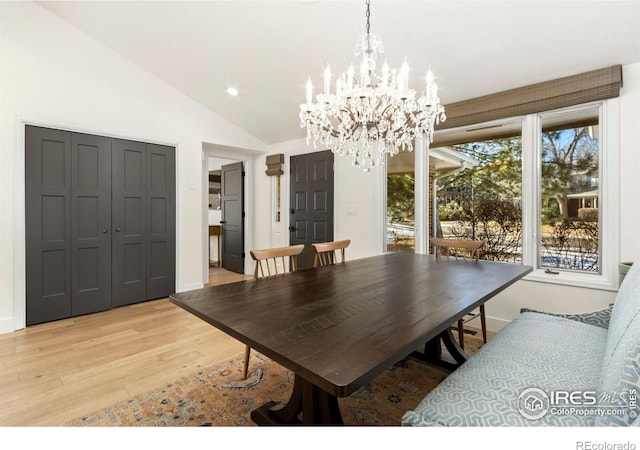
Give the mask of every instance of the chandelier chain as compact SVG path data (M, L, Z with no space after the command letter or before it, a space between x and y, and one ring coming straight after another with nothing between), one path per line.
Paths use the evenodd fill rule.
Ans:
M366 33L369 34L370 34L370 0L366 0L366 4L367 8L366 13Z

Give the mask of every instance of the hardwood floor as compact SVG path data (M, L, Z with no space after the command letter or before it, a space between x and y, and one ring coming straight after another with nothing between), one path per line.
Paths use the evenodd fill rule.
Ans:
M0 426L55 426L82 415L102 408L133 395L154 388L188 374L200 367L214 364L243 352L244 345L164 299L160 299L103 312L29 327L12 333L0 334L0 396L2 403L0 410ZM219 268L211 268L209 285L229 283L253 277L235 274Z

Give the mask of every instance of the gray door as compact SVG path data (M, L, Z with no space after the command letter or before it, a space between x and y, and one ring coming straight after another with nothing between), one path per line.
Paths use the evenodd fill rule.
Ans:
M26 324L30 325L71 316L71 217L69 213L71 208L71 133L39 127L27 126L25 130L25 171L26 183L25 187L26 233Z
M116 139L112 139L112 146L112 249L113 262L112 267L112 306L120 306L147 300L146 282L147 278L147 239L146 235L147 221L147 155L145 143Z
M175 148L152 144L147 144L147 200L148 222L147 245L147 299L153 299L167 296L175 291Z
M73 133L71 141L71 246L72 316L80 315L110 309L111 303L111 139L104 137L77 133Z
M323 151L314 153L291 157L290 164L290 205L291 209L290 224L290 245L305 244L305 248L298 258L298 268L302 269L312 267L314 256L311 244L317 242L327 242L333 240L334 196L334 172L333 168L334 156L331 151Z
M222 263L222 267L228 270L239 273L244 273L244 177L243 162L238 162L221 167L221 223Z

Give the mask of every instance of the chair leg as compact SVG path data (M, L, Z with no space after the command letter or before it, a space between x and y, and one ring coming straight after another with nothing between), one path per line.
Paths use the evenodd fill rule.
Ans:
M245 351L244 362L243 375L243 379L247 379L250 354L251 348L248 346L246 346Z
M486 322L485 309L484 304L480 306L481 325L483 340L484 343L488 342L487 341L487 333Z
M458 330L459 344L462 350L463 349L464 351L464 330L463 326L464 322L462 319L458 321Z

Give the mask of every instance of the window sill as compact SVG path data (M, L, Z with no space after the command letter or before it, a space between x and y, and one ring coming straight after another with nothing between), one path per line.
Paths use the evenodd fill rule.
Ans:
M522 279L528 281L539 282L577 287L583 288L605 290L610 291L618 291L618 286L617 278L614 280L609 277L608 278L603 275L565 272L561 271L557 274L553 274L545 273L545 269L534 269L534 271Z

